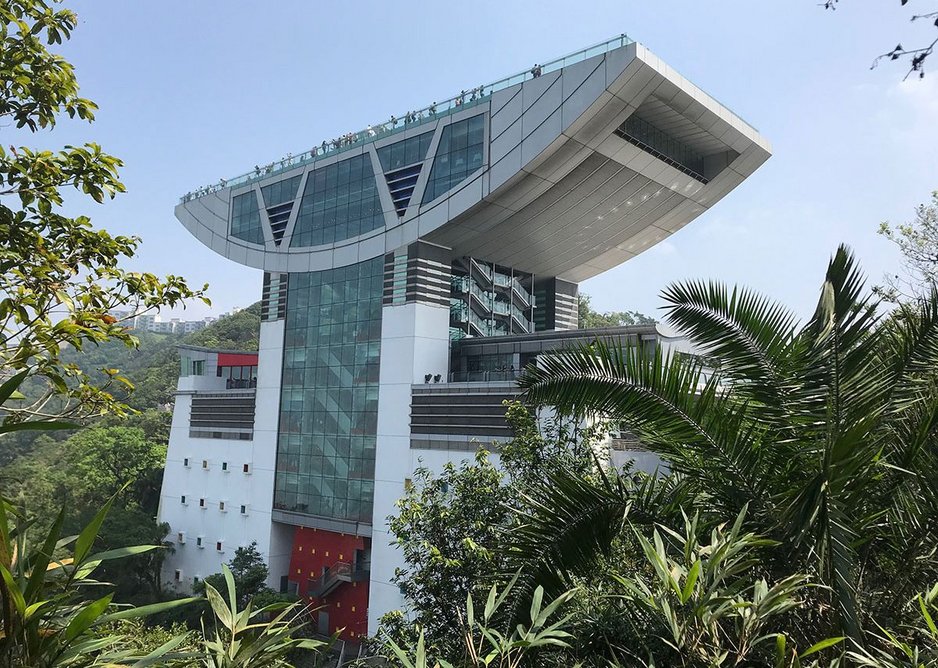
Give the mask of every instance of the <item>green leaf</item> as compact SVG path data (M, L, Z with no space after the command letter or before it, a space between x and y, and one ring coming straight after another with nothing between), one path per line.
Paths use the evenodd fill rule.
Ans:
M142 606L129 608L105 615L101 619L102 622L106 622L147 617L161 612L204 600L202 597L188 597Z
M692 566L689 572L681 594L681 600L682 604L686 604L690 599L693 594L694 588L701 571L701 561L697 559Z
M0 406L8 400L19 387L29 373L28 368L16 374L0 385Z
M107 608L113 597L113 593L91 603L86 606L74 617L65 630L65 638L67 642L71 642L84 633L99 619Z
M81 425L69 422L53 420L45 420L43 421L29 421L0 425L0 434L22 431L41 430L59 430L78 429Z
M798 655L800 659L802 659L811 655L838 644L845 640L845 636L838 637L833 637L822 640L813 645L804 652Z

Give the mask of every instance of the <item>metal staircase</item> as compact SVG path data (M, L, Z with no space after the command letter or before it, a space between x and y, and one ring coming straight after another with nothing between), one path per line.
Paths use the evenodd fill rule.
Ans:
M314 598L323 598L336 589L343 583L366 581L369 577L369 570L364 563L355 567L350 563L344 562L336 562L319 577L308 581L307 595Z

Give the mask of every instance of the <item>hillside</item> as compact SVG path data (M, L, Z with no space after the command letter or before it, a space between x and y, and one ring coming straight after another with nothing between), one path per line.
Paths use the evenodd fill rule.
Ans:
M94 373L103 368L116 368L134 384L134 391L126 396L126 403L141 414L122 419L112 416L103 416L99 421L107 425L140 426L152 438L163 441L168 432L169 413L164 410L171 406L179 371L178 345L182 344L238 350L253 350L257 348L260 323L260 303L258 302L233 315L221 318L201 330L186 335L158 334L144 331L135 333L141 344L135 349L114 342L63 353L64 360L78 364L86 373ZM61 441L70 436L71 432L53 432L45 433L25 431L0 438L0 465L6 465L32 452L36 439Z

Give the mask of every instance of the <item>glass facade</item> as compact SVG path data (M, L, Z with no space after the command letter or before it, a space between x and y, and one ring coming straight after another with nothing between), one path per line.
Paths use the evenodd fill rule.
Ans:
M261 226L260 214L255 193L251 191L234 197L232 203L231 236L255 244L264 244L264 238Z
M377 150L382 167L385 172L396 170L425 160L434 132L430 131L383 147Z
M295 199L301 178L301 174L290 178L261 188L265 206L269 208L277 206L291 201Z
M484 147L484 115L480 114L465 120L450 124L443 129L422 202L425 204L455 187L483 165Z
M354 265L320 272L290 274L286 313L280 427L274 505L275 509L342 520L372 522L384 257L380 257Z
M309 174L300 205L299 213L290 247L303 247L330 244L360 235L384 226L384 219L378 194L370 156L366 154L335 163L318 169Z
M637 144L642 148L651 152L657 157L680 169L697 179L707 183L706 179L702 176L704 171L703 156L690 147L646 121L633 114L616 130L616 134Z

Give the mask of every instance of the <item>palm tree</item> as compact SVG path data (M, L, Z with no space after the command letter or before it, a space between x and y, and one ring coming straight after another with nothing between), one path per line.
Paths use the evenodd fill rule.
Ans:
M831 259L814 316L803 326L789 310L754 292L710 282L672 284L663 294L667 321L692 339L701 356L619 347L598 341L543 357L538 366L527 369L520 382L531 403L555 406L560 413L620 420L665 461L672 472L666 481L635 487L614 476L594 482L561 475L532 492L523 530L515 534L520 564L549 584L565 586L619 534L629 507L652 522L661 486L712 523L729 522L747 508L746 529L780 542L764 566L778 573L805 572L825 587L817 590L816 612L830 634L844 634L861 643L864 627L872 618L888 624L912 596L938 580L938 435L938 395L935 382L938 365L938 291L886 314L868 289L849 249L842 245Z

